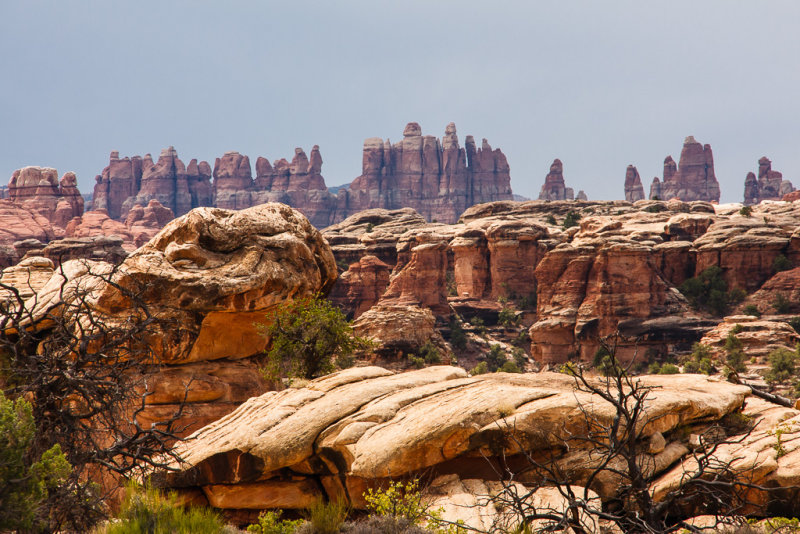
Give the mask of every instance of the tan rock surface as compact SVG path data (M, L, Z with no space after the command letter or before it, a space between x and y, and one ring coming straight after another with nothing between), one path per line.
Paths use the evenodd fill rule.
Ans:
M501 443L506 455L513 455L520 447L534 451L546 451L587 426L580 407L589 408L601 424L610 423L614 414L609 405L587 393L575 392L573 378L562 374L545 373L526 375L493 374L470 377L461 369L443 366L396 374L374 367L348 369L311 382L305 388L271 392L249 400L233 413L199 431L179 449L187 463L182 474L166 475L168 484L184 487L272 481L338 474L356 503L361 490L391 478L400 478L428 468L442 469L466 479L483 460L482 455L495 456ZM644 438L673 431L677 426L718 419L741 406L750 389L696 375L641 377L643 384L656 387L646 401L649 424L643 427ZM654 456L654 471L663 470L686 450L669 445ZM342 488L326 478L325 491L342 492ZM273 504L277 507L292 507L293 499ZM501 439L500 435L513 433L515 440Z
M800 342L800 337L793 328L783 321L763 319L745 315L728 316L716 327L704 335L700 343L710 347L716 356L722 356L726 354L724 348L728 335L736 329L740 331L734 335L742 342L742 349L748 357L764 357L774 350L782 348L794 350L796 344Z

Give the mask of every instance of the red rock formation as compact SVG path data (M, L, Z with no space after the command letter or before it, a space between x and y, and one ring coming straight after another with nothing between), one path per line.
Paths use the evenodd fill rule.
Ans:
M374 256L366 255L357 262L350 265L347 271L341 274L328 298L339 307L348 311L348 315L354 320L377 303L389 284L391 267Z
M784 195L782 198L783 201L789 202L793 202L797 200L800 200L800 191L794 191Z
M211 171L208 163L192 160L188 168L182 163L173 147L162 150L156 164L148 153L143 159L139 156L120 158L117 151L111 152L109 164L97 177L93 195L93 210L106 210L111 218L124 221L130 209L136 204L147 205L150 200L156 200L161 204L180 216L195 207L211 205Z
M573 196L572 189L565 186L565 182L563 176L563 164L559 159L555 159L551 165L550 170L546 177L539 196L539 200L572 200Z
M410 206L429 220L453 223L468 206L478 203L512 198L508 163L500 149L493 150L486 139L478 149L471 135L466 137L464 149L459 146L455 124L449 124L441 141L432 136L422 136L419 124L409 122L404 131L404 138L394 145L379 138L368 138L364 143L362 174L346 188L339 191L336 221L359 211L372 208L395 209Z
M69 220L83 213L84 201L77 187L77 179L74 173L70 172L65 173L59 182L56 169L29 166L18 170L13 173L8 187L9 197L13 203L29 211L36 212L50 221L56 235L63 235L63 229Z
M702 145L691 136L685 139L678 166L669 155L664 162L664 175L662 183L654 179L650 199L658 198L664 200L676 198L685 201L700 200L718 202L720 195L719 185L714 174L713 157L710 145Z
M644 199L644 190L638 171L635 166L629 164L626 170L624 188L626 201L633 202Z
M85 212L81 217L74 218L67 224L65 233L66 237L83 238L105 236L117 236L123 239L122 247L129 252L141 246L149 240L174 217L171 210L163 206L156 200L151 200L146 207L135 205L129 210L124 223L111 218L106 210L102 209Z
M745 181L744 204L749 205L757 204L763 200L781 200L786 195L792 193L795 189L790 181L782 179L782 173L772 170L771 165L771 161L766 157L759 158L759 164L758 179L752 171L748 173Z
M662 185L658 177L654 177L650 189L650 194L648 198L651 200L662 200L663 196L661 186Z

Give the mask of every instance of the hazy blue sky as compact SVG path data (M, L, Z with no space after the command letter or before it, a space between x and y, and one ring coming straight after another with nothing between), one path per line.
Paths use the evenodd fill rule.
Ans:
M347 184L360 173L362 140L374 136L398 140L407 121L419 121L425 134L442 135L447 122L455 121L461 141L467 133L503 149L509 160L515 193L536 197L552 159L561 158L568 185L596 199L622 198L625 167L636 164L648 190L667 153L677 157L687 134L712 145L724 201L741 201L746 172L757 169L757 158L767 154L776 169L800 186L800 2L795 0L633 1L423 1L215 2L24 1L0 0L0 125L0 178L5 184L14 169L28 164L77 171L82 192L90 190L113 149L125 155L152 153L172 144L186 163L193 157L211 161L229 149L273 159L292 156L294 147L320 144L327 185Z

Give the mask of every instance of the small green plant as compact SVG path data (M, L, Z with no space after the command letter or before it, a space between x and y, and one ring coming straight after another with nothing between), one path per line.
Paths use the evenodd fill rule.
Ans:
M765 379L770 385L781 383L787 381L793 377L796 373L797 351L793 352L786 349L776 349L769 354L767 358L770 367L765 375Z
M431 510L424 504L419 485L419 481L415 479L404 482L391 482L387 488L375 490L369 489L363 495L366 502L368 512L372 515L387 518L399 519L408 524L412 525L423 526L426 531L436 534L466 534L466 529L459 524L451 524L441 519L442 509Z
M266 378L273 380L283 377L299 377L312 379L332 372L336 366L352 365L350 358L355 351L365 349L369 346L369 342L355 336L349 323L342 312L325 299L316 296L286 303L274 313L268 326L262 326L261 331L271 340L267 356L268 365L264 372Z
M258 522L247 527L247 532L255 534L294 534L305 521L301 519L297 520L281 520L282 510L262 512L258 518Z
M522 372L514 361L508 360L498 369L499 372L514 373L520 373Z
M783 440L782 439L783 434L793 431L788 423L782 423L777 425L774 430L768 431L768 434L774 436L777 442L771 447L776 451L776 460L786 455L788 451L785 449Z
M758 309L756 305L752 304L747 304L743 309L743 314L748 315L761 318L761 313Z
M565 374L571 376L578 376L580 372L578 365L574 362L570 362L563 363L558 369L558 373Z
M521 320L521 316L517 315L515 311L509 308L503 308L498 315L498 323L503 326L511 327L519 324Z
M50 491L56 488L69 476L71 468L58 443L43 453L39 459L35 461L30 457L36 430L32 405L22 397L15 400L7 399L0 390L0 532L35 529L38 510Z
M667 211L668 208L664 205L659 203L660 204L653 204L645 208L644 211L652 213L658 213L662 212ZM660 200L656 197L655 196L653 200Z
M425 361L423 358L410 353L407 356L408 363L417 369L421 369L425 367Z
M488 363L484 361L479 363L471 370L470 369L470 374L474 376L477 375L485 374L489 372Z
M308 522L313 526L314 534L335 534L339 533L351 510L349 504L342 498L331 501L326 501L320 499L307 509L306 514Z
M497 344L493 344L490 348L490 351L486 358L487 365L490 372L497 372L508 360L508 356L501 346Z
M374 229L374 224L370 222L366 226L365 232L367 233L371 233Z
M469 320L471 325L472 325L476 332L479 336L484 337L487 335L487 330L485 326L484 321L479 317L476 316Z
M517 408L512 404L506 403L502 404L498 405L497 409L498 417L501 418L506 418L514 414Z
M555 218L552 214L549 214L546 218L546 222L551 225L556 226L557 224L557 222Z
M752 214L752 207L750 206L744 206L739 210L739 214L746 217L750 217Z
M709 348L705 345L695 342L692 347L693 351L687 362L686 360L683 365L685 373L705 374L710 375L716 373L717 371L712 362Z
M525 295L519 298L519 299L516 303L518 309L523 310L528 310L535 309L537 305L537 297L535 293L527 295Z
M661 365L659 362L653 361L655 362L651 362L648 366L648 373L651 374L659 374L661 370Z
M567 214L562 224L563 229L567 229L573 227L578 226L581 217L579 213L571 209Z
M600 347L596 352L593 361L593 365L599 372L605 376L610 376L620 369L620 364L616 358L604 347Z
M784 296L784 295L780 293L776 295L775 299L772 304L773 307L778 314L786 314L790 312L791 306L791 301Z
M121 507L117 521L108 523L99 529L98 534L171 534L175 533L186 534L219 534L223 532L224 524L219 515L207 508L197 507L186 508L178 504L176 496L172 494L165 495L156 489L148 486L141 487L134 483L129 483L126 489L126 495Z
M666 363L660 368L659 374L665 375L676 374L680 373L678 366L672 363Z
M450 341L453 347L460 350L465 349L467 344L467 338L461 323L457 318L453 318L450 322L449 326L450 330Z
M744 327L740 324L736 323L732 328L730 331L731 334L736 335L744 331Z
M520 370L524 369L528 361L527 355L523 349L519 347L514 347L511 352L511 356L513 361Z
M731 305L741 294L729 295L727 283L724 279L722 269L717 266L711 266L702 271L698 276L687 280L679 287L680 291L694 308L705 310L717 316L726 315Z
M800 317L793 317L787 321L790 326L797 332L800 333Z
M738 338L734 332L737 326L739 327L738 333L742 331L742 326L737 324L729 333L726 339L724 347L727 354L727 363L730 368L737 373L744 373L746 370L745 362L746 356L743 350L743 346L742 341Z
M429 340L424 344L422 346L419 351L419 354L422 358L425 364L433 365L441 363L442 359L441 352L438 347Z
M775 259L773 263L773 268L774 272L778 272L790 270L793 268L791 261L785 256L783 254L779 254Z

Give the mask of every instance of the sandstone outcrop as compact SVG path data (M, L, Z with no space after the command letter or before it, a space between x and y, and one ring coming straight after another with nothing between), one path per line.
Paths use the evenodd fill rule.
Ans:
M56 266L66 261L84 259L102 261L113 264L120 264L129 253L123 247L124 242L121 237L113 235L98 235L93 237L68 237L52 241L46 244L40 242L27 248L21 257L42 257L50 259ZM21 252L23 248L18 245L16 249Z
M20 260L24 255L13 244L32 240L36 242L35 248L64 234L62 229L55 228L48 218L35 211L29 210L13 202L9 199L0 199L0 268L12 265Z
M780 200L795 190L791 182L782 178L782 173L772 170L771 162L766 156L759 159L758 176L751 172L747 174L744 187L744 205L750 205L757 204L763 200Z
M367 338L377 343L377 352L386 357L403 358L408 354L417 354L422 346L429 342L440 347L444 346L444 340L436 328L436 320L433 314L429 309L411 305L400 305L380 304L371 308L361 315L353 323L354 332L359 336Z
M511 199L509 168L505 155L498 149L493 149L486 140L478 148L472 136L466 136L465 147L460 147L454 123L449 123L441 140L433 136L423 136L419 124L410 122L406 127L401 141L394 144L379 138L371 138L364 141L362 174L338 193L337 221L362 210L375 208L392 209L411 207L427 219L452 224L466 208L476 203Z
M194 160L186 167L172 146L161 151L158 160L154 163L150 155L119 158L118 150L111 152L109 164L96 179L93 195L93 210L106 210L111 219L124 220L135 205L146 206L154 199L177 215L183 215L192 208L212 205L211 184L211 169L207 162Z
M50 221L56 229L64 227L69 220L83 213L84 205L84 200L77 188L77 179L74 173L70 172L65 173L59 181L56 169L29 166L18 170L13 173L8 186L9 197L13 203L29 211L38 213Z
M566 188L563 173L563 165L560 159L555 159L551 165L549 173L546 175L545 180L539 195L539 200L572 200L574 196L572 188Z
M640 176L636 167L629 164L626 170L624 186L625 200L629 202L635 202L644 199L644 191Z
M376 304L385 291L389 284L391 267L376 257L371 255L362 256L357 262L350 265L346 271L340 275L329 296L329 300L341 308L350 311L351 318L355 319Z
M664 160L664 169L663 180L654 179L651 189L650 199L669 200L675 198L685 201L693 201L698 200L712 202L718 202L720 197L720 190L714 171L713 155L710 145L702 145L692 136L685 138L678 165L670 155Z
M115 237L121 238L123 242L121 247L130 252L143 245L158 233L174 216L171 210L161 205L156 199L149 201L146 207L136 204L129 209L124 223L113 219L105 209L94 210L85 212L82 216L74 218L66 225L65 236L72 238Z
M715 356L722 357L726 356L725 345L729 334L733 333L742 343L742 349L748 357L763 358L774 350L781 348L794 350L796 344L800 341L800 337L793 328L783 321L763 319L745 315L727 316L722 322L703 336L700 343L709 347Z
M597 396L576 390L573 377L554 373L515 375L501 373L470 377L459 368L441 366L397 374L375 367L352 368L313 381L303 388L267 393L247 401L233 413L198 431L190 440L178 446L184 462L179 473L163 473L159 480L166 486L191 491L201 488L211 506L227 509L301 508L321 497L346 499L358 509L365 505L362 495L367 488L424 472L437 476L457 475L460 480L498 477L488 459L502 456L508 465L524 466L519 450L554 458L565 466L566 482L581 485L594 462L588 449L578 446L567 453L558 445L586 431L588 424L580 407L592 405L592 415L609 425L615 412ZM716 420L741 408L750 389L696 375L641 377L642 385L654 387L644 402L649 423L643 430L643 441L660 434L669 440L663 451L645 455L654 463L653 476L689 452L673 429ZM618 490L611 475L595 482L592 488L602 500L612 499ZM517 474L519 484L533 483L537 473Z
M776 306L780 298L785 302L786 313L796 313L800 312L800 267L789 270L778 272L764 283L756 292L749 296L743 305L753 305L763 314L772 314L776 313Z
M183 396L184 384L189 385L189 405L184 411L184 422L199 426L232 410L238 403L264 390L254 362L246 358L264 350L269 340L260 332L260 325L269 323L270 313L287 300L328 292L336 277L336 266L328 244L302 214L282 204L268 204L237 211L201 207L168 223L163 230L114 268L109 263L80 260L66 261L54 272L51 259L29 258L10 274L25 283L27 274L34 266L37 272L50 270L47 283L37 284L26 306L31 310L29 328L48 329L48 314L57 314L75 296L75 288L86 288L89 308L99 322L109 328L136 319L137 310L121 287L138 296L153 319L142 342L165 368L148 383L156 389L142 420L164 420L177 409L176 395ZM91 325L80 323L82 316L78 314L75 325L91 331Z

